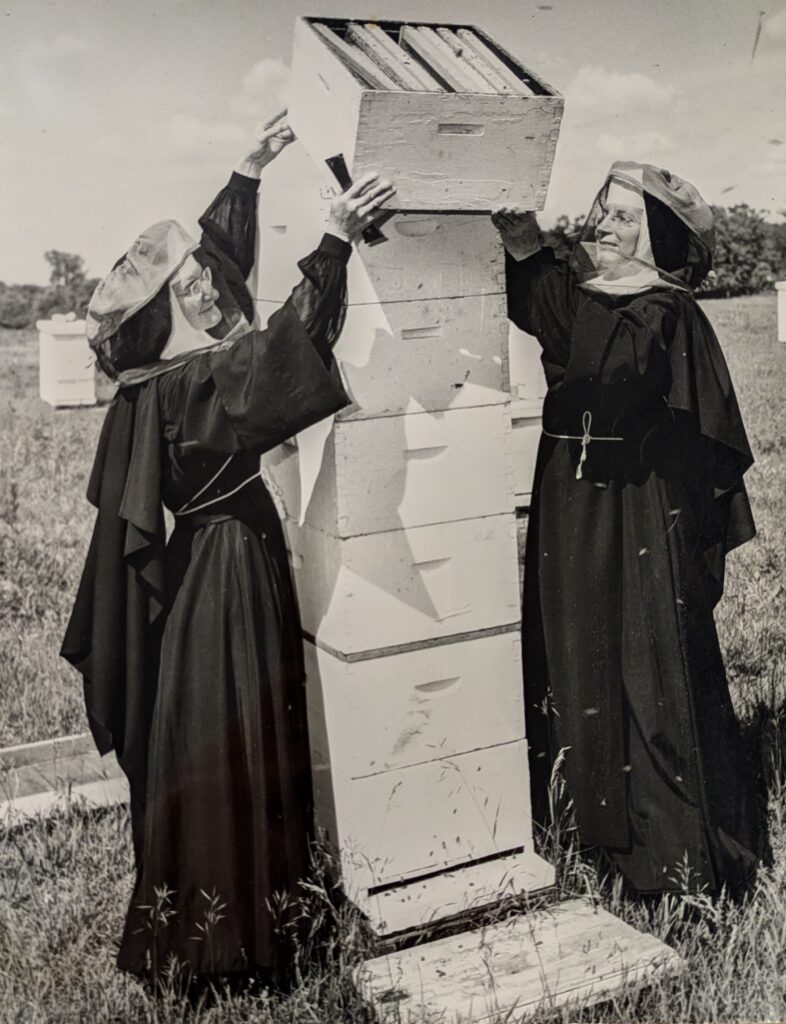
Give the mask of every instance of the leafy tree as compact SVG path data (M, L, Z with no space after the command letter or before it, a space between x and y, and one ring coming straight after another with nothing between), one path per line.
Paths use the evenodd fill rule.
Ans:
M768 225L761 213L743 203L730 208L714 207L716 241L713 265L714 273L699 289L700 294L726 297L737 295L757 293L772 285L775 279L778 256Z
M581 215L571 220L566 214L558 216L553 226L549 229L543 232L545 245L553 249L557 257L564 259L568 258L584 224L585 216Z
M78 255L56 250L50 250L45 253L44 257L51 267L50 278L50 286L66 288L82 283L86 277L83 258Z
M74 312L79 318L85 315L90 296L98 283L98 279L87 279L83 258L79 255L51 249L43 255L51 267L49 287L42 291L35 305L35 319L49 318L53 313L63 313Z

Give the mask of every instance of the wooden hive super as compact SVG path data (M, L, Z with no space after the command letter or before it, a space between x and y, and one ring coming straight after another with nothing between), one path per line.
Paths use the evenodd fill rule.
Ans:
M563 111L563 98L548 84L505 51L497 42L473 26L439 26L388 21L375 23L308 17L298 19L295 34L289 118L296 135L317 163L341 153L353 178L381 169L397 182L396 208L403 211L488 211L501 204L518 204L530 209L543 209Z

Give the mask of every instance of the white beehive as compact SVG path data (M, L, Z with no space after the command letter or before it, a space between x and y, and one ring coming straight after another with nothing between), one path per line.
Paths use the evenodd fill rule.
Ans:
M488 211L501 204L521 204L530 209L543 209L563 110L563 97L474 26L437 26L389 21L373 24L334 19L300 18L296 24L288 116L296 134L317 163L341 153L354 179L370 171L383 171L396 181L396 207L401 210L454 211ZM425 72L431 83L394 80L403 65L401 51L421 75ZM364 49L360 35L371 27L381 45ZM384 49L397 51L386 62Z
M505 401L508 396L508 322L506 314L504 255L497 231L485 215L398 214L385 227L386 243L374 246L359 245L348 265L348 315L336 352L353 406L339 414L339 418L375 416L422 410L437 411ZM327 222L333 186L324 168L302 190L283 185L266 182L261 201L257 272L257 295L260 323L264 324L302 277L297 263L315 247Z
M431 642L469 633L505 627L515 630L520 621L515 514L505 514L344 538L310 527L286 522L287 538L304 631L323 648L347 655Z
M87 340L84 320L70 319L56 316L49 320L40 320L35 324L39 334L39 391L41 399L54 407L96 405L94 359Z
M305 514L305 524L337 537L343 538L495 515L511 510L513 502L513 477L510 446L510 421L506 404L491 404L477 408L454 409L438 414L423 413L337 421L326 445L317 484ZM289 513L297 518L301 508L299 451L295 443L287 443L266 459L266 464L288 498L294 502Z

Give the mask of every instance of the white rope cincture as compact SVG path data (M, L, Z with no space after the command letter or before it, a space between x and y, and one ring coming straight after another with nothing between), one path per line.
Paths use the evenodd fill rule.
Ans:
M620 437L613 437L593 436L590 432L592 421L592 415L589 410L585 410L582 417L583 435L576 435L554 434L543 428L542 432L547 436L558 439L577 440L581 442L581 452L575 476L578 481L583 478L583 466L587 458L587 450L591 441L618 442L625 440Z
M222 474L234 457L234 455L230 455L214 475L203 486L174 513L175 516L186 515L200 511L235 494L256 479L261 478L259 469L253 476L248 478L227 493L220 494L213 498L194 507L190 507Z

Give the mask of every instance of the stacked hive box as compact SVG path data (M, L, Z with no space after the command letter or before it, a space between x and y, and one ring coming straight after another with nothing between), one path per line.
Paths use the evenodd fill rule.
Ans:
M303 19L297 29L290 114L294 129L314 160L309 172L312 184L302 190L266 179L262 208L258 267L260 317L263 322L298 279L296 260L311 249L327 218L330 184L321 180L318 159L342 151L354 176L363 172L363 143L381 131L379 116L431 122L431 134L393 143L375 162L397 180L399 214L385 226L386 244L360 247L350 263L348 316L337 351L353 405L337 418L303 524L295 521L300 507L298 449L286 444L267 460L291 513L286 525L306 641L310 727L319 819L340 857L344 887L381 933L390 934L552 882L552 871L532 850L520 656L520 621L503 250L488 217L453 211L489 209L496 197L478 198L472 182L489 185L488 163L499 163L494 131L486 150L437 151L444 140L474 138L444 127L506 127L505 149L541 117L540 142L521 147L507 178L498 173L496 203L529 191L531 206L542 204L562 101L531 76L542 95L462 95L429 91L391 93L363 88L315 28ZM332 23L341 40L352 40L357 30ZM321 112L316 87L332 98ZM324 123L344 138L330 142ZM521 178L521 166L539 167Z

